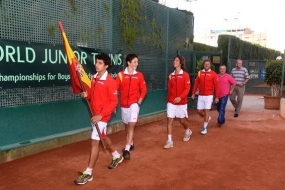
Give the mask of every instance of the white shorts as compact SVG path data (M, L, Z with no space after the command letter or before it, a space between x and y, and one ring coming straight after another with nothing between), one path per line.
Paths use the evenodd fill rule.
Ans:
M167 103L167 117L170 118L186 118L184 117L188 118L187 105L188 104L180 105L175 105L171 103Z
M129 108L121 108L121 115L123 123L128 124L130 122L136 122L138 121L139 111L140 109L137 103L133 103Z
M98 127L101 133L102 139L105 139L106 138L107 124L106 122L102 122L100 121L96 124L98 124ZM98 133L94 124L92 123L91 122L92 130L91 139L96 140L100 141L98 140L100 140Z
M212 104L213 100L213 95L204 96L200 95L198 96L197 109L200 110L207 109L211 109Z

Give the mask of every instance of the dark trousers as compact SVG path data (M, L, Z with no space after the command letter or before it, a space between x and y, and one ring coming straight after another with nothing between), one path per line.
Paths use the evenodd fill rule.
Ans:
M219 98L219 102L217 104L217 111L219 112L218 121L219 124L224 124L225 122L225 111L228 99L228 96L223 96L225 97Z

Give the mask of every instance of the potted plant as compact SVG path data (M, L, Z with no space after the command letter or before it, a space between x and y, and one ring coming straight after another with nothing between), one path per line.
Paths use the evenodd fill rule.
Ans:
M280 107L280 94L282 75L282 60L270 60L266 62L265 69L265 75L264 82L270 86L271 92L271 96L264 96L264 104L265 102L264 108L267 109L279 109Z

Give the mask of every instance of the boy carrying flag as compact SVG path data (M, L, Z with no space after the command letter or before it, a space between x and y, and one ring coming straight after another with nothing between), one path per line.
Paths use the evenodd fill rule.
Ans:
M123 157L115 150L110 139L106 136L107 124L111 117L111 115L114 111L118 103L117 92L117 88L116 81L108 74L107 69L111 63L110 57L106 53L102 53L98 55L97 54L95 67L97 72L96 74L92 76L91 83L91 92L82 92L82 97L90 100L90 105L94 115L91 119L92 129L93 129L91 137L91 151L87 167L85 171L75 180L75 184L84 184L93 179L92 171L98 159L99 155L99 145L100 139L97 131L95 128L95 124L97 124L101 133L102 138L106 145L106 147L113 156L111 164L107 167L110 169L113 169L117 167L119 163L123 162Z

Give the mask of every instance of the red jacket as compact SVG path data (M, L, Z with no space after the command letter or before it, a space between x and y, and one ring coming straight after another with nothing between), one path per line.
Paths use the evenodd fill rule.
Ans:
M189 74L181 69L179 73L180 74L175 74L175 71L169 75L168 84L168 91L167 102L174 104L173 102L176 97L180 97L181 99L181 101L175 105L182 105L187 104L188 101L187 96L190 90L191 83L190 82Z
M203 95L205 96L210 95L214 95L214 88L215 90L215 97L219 98L219 91L217 79L217 74L213 71L209 69L210 70L206 71L204 69L200 71L199 71L195 81L194 87L192 93L193 94L195 94L198 87L199 85L199 95Z
M90 101L90 105L94 115L100 114L102 117L101 121L105 122L109 122L112 113L115 109L118 103L116 82L110 75L109 76L107 70L100 79L96 79L97 74L93 75L91 81L91 92L92 93L88 94L88 98Z
M117 86L119 90L120 94L120 103L121 107L125 108L129 108L133 103L137 103L140 98L144 98L146 96L147 90L146 84L142 73L140 72L135 71L132 75L129 74L127 68L123 71L119 72L116 78Z

